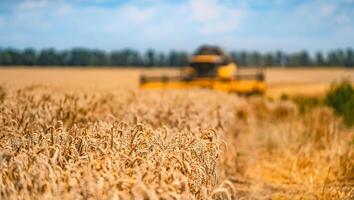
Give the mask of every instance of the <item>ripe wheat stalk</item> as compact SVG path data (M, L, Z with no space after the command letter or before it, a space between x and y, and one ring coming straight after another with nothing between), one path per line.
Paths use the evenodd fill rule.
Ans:
M341 126L340 120L336 118L330 110L322 108L301 117L292 103L272 103L262 99L248 100L227 94L207 91L141 92L128 90L117 92L55 90L51 86L34 85L17 89L0 87L0 199L7 199L203 199L235 199L243 197L248 198L291 198L300 194L305 198L312 197L323 199L332 197L342 199L349 198L353 195L354 149L347 143L354 134Z

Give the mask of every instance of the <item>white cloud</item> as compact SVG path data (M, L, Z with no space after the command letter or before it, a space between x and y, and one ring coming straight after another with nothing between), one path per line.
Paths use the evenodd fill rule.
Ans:
M44 31L49 30L52 26L53 28L53 24L44 17L41 12L18 12L14 14L12 18L11 25L12 26L16 28L22 29L37 30Z
M319 9L321 14L321 15L326 17L331 16L334 12L336 8L336 6L332 4L324 4L322 5L321 5Z
M242 17L244 17L248 12L244 9L238 9L226 6L219 1L215 0L191 0L190 5L194 20L202 24L202 31L207 34L224 33L232 32L237 28Z
M220 8L217 7L217 2L214 0L191 0L190 3L192 12L193 12L194 19L201 22L206 23L211 20L214 20L220 17Z
M73 12L74 10L75 9L71 6L72 5L64 4L60 6L59 5L55 13L55 15L62 17L64 17L69 14Z
M103 33L116 34L130 31L134 35L143 33L151 23L154 23L154 18L158 11L157 9L152 7L144 8L132 5L126 5L108 10L104 10L96 8L97 9L92 9L86 14L89 15L94 13L101 22L92 19L94 22L91 21L90 23L99 24L102 26L98 27L96 29L102 28L100 29Z
M117 15L120 15L126 19L126 20L139 24L145 23L153 18L154 15L156 10L155 8L140 8L136 6L128 5L126 6L124 6L118 9L116 12Z

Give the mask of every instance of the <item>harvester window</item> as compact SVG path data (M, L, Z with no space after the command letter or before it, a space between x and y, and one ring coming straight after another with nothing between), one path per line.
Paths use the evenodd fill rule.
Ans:
M212 77L216 76L216 64L212 63L191 63L191 67L194 68L195 72L196 72L196 76L201 77Z

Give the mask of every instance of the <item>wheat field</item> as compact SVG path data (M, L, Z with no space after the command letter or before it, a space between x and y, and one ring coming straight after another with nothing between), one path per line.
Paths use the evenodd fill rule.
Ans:
M13 87L21 87L33 84L49 84L52 86L66 88L95 89L106 90L110 91L120 89L136 89L138 86L138 82L140 74L153 75L179 75L181 70L170 68L153 68L149 69L133 68L121 68L117 69L107 68L58 68L19 67L14 68L0 68L0 84L9 84ZM271 68L265 69L265 75L268 87L267 95L276 98L280 96L284 93L298 95L296 94L313 95L322 95L328 88L333 81L337 81L343 78L354 80L354 70L349 68L329 68L319 67L317 68ZM242 69L245 71L256 71L252 69Z
M283 93L296 94L323 94L332 81L345 77L354 80L354 71L345 69L292 69L268 69L267 74L269 89L268 95L274 99L259 97L247 98L216 91L200 90L142 91L137 88L138 76L143 70L86 69L44 69L2 68L0 75L0 199L275 199L354 199L354 130L343 125L341 118L326 106L317 107L306 114L300 113L295 103L289 100L279 100L275 98ZM178 73L170 70L150 70L143 73Z

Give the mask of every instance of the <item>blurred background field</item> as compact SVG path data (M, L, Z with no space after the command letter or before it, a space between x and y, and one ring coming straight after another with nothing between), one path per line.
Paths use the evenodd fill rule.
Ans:
M86 88L92 88L112 90L119 89L134 89L138 88L139 80L140 75L144 74L151 75L178 75L181 71L177 68L113 68L83 68L77 67L73 68L53 67L54 68L34 67L29 68L19 67L10 68L6 67L0 68L0 83L18 87L30 84L48 84L59 87ZM354 82L354 69L337 67L339 68L313 67L311 68L301 67L295 68L269 68L265 69L266 82L268 87L267 92L267 96L278 98L283 94L292 95L311 95L309 96L323 95L328 89L331 83L345 79ZM253 69L245 68L245 71Z

